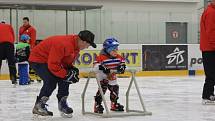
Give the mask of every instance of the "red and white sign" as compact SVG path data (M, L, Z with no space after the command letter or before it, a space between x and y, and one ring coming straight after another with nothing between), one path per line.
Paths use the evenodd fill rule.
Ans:
M179 36L179 32L177 31L172 31L172 38L177 39Z

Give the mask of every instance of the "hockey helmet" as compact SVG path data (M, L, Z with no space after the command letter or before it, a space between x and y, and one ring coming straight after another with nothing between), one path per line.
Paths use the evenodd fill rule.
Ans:
M104 41L103 46L104 49L109 53L114 50L117 50L119 45L119 43L115 38L111 37L109 38L108 38Z
M29 35L25 34L22 34L20 38L21 41L26 42L29 40L30 40L30 39Z

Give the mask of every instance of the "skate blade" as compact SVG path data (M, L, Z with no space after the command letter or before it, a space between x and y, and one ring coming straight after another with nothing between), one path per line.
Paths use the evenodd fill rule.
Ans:
M68 114L61 112L60 111L60 115L64 118L72 118L73 116L72 112L71 114Z
M17 86L17 84L13 84L13 88L16 88Z
M47 120L52 118L52 116L48 115L47 116L43 116L38 114L33 114L33 119L34 121L38 121Z
M124 109L117 110L109 109L113 112L124 112Z
M202 104L205 105L215 105L215 101L206 100L205 102L203 99Z
M103 112L94 112L92 113L99 114L103 114Z

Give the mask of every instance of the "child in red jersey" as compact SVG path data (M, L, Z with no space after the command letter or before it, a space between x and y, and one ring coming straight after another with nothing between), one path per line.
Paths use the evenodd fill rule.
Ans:
M118 96L119 90L119 86L117 83L116 73L121 74L125 72L126 64L125 66L125 61L123 57L117 53L118 49L119 43L115 38L109 38L105 40L103 44L103 48L100 53L96 58L95 62L94 63L94 70L96 74L96 78L99 79L104 95L107 89L110 91L111 109L113 111L124 111L124 106L116 102L119 98ZM94 112L97 113L103 113L104 108L103 107L101 104L102 101L102 97L99 91L99 89L96 94L95 99Z

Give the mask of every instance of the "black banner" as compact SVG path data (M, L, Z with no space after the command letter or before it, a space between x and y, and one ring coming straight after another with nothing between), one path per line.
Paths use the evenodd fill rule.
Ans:
M188 60L188 58L187 45L142 45L142 70L145 71L152 71L169 70L187 70Z

